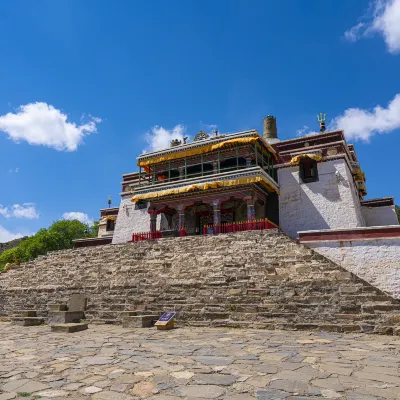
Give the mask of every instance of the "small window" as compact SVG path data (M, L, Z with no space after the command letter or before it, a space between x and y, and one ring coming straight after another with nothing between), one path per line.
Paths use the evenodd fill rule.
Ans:
M145 200L141 200L137 201L135 205L135 209L146 209L147 207L147 201Z
M114 231L115 227L115 221L113 220L107 220L106 231Z
M317 161L313 160L309 158L302 158L299 165L299 170L300 178L303 183L307 183L314 182L318 181L318 172Z

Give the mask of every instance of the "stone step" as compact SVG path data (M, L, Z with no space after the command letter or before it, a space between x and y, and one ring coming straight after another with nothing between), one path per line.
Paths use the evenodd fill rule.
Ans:
M19 325L26 326L38 326L44 324L45 321L44 318L38 317L15 317L17 318L13 318L13 322Z
M88 329L88 324L86 323L65 323L63 324L57 324L51 325L51 330L52 332L61 333L73 333L81 331Z
M160 316L160 314L156 314L152 315L148 315L130 316L125 316L122 320L122 326L125 328L141 328L150 327L154 325L154 322L158 320Z

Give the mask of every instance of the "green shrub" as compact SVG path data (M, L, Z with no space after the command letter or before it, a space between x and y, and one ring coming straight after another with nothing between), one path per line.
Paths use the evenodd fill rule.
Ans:
M36 258L41 255L45 255L47 252L56 250L69 249L73 247L73 240L85 237L85 233L86 225L77 220L62 220L54 222L48 229L41 229L34 235L25 240L16 247L5 251L0 254L0 272L7 263L13 264L16 262L24 262ZM88 237L96 237L98 229L98 222L96 221L89 229Z

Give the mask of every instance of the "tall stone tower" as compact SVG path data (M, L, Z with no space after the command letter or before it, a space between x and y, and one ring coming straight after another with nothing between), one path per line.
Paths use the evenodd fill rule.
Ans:
M277 131L276 118L270 115L268 115L265 119L264 117L263 137L270 143L274 143L279 142Z

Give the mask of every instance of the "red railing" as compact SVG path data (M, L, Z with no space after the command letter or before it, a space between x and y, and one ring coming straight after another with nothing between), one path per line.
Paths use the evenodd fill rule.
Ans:
M132 236L132 242L136 242L148 240L152 240L159 239L163 237L162 231L156 231L152 232L134 233ZM186 236L186 230L178 230L180 238L181 237Z
M137 242L141 241L158 239L162 237L162 232L158 231L153 231L155 232L134 233L132 236L132 242Z
M212 225L204 226L203 233L204 235L211 234L218 234L238 232L245 231L256 230L275 229L279 227L272 222L267 219L258 219L256 220L252 220L240 222L229 223L214 226Z

